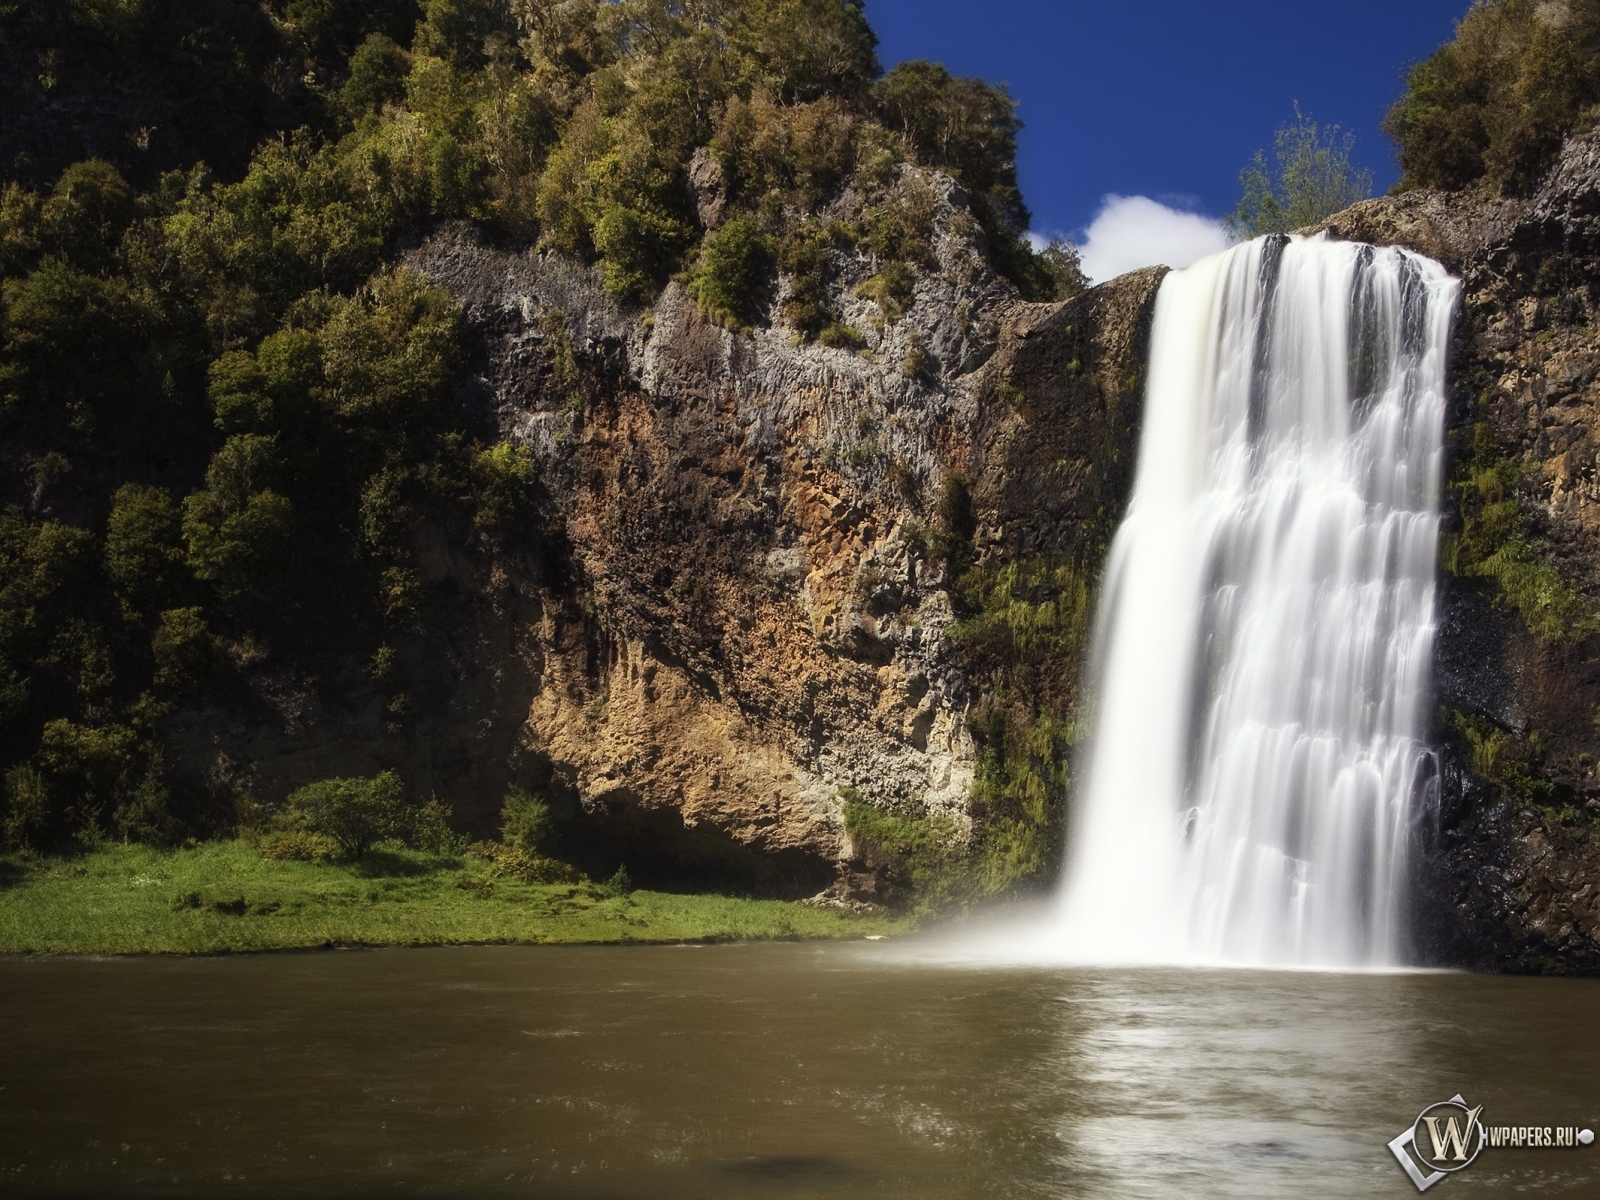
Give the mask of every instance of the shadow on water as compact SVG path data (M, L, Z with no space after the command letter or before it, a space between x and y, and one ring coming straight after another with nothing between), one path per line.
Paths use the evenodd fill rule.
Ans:
M862 1174L857 1168L839 1159L815 1155L753 1155L723 1163L721 1169L724 1174L748 1179L775 1182L824 1181L835 1182L858 1177Z

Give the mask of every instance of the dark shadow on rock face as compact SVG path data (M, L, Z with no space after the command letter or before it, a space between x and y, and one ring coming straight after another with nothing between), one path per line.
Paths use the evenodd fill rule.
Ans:
M1504 660L1509 633L1506 620L1481 591L1465 587L1446 576L1437 602L1434 677L1437 703L1471 714L1483 716L1506 728L1516 728L1525 722L1521 714L1517 712Z
M595 879L608 878L623 865L636 886L667 892L719 892L768 898L800 899L824 890L835 876L831 863L801 849L758 850L709 825L690 825L678 809L642 807L631 793L624 790L601 797L580 809L574 801L564 815L556 854Z

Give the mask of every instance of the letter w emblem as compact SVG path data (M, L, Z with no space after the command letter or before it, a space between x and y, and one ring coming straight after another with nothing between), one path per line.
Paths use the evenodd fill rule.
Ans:
M1458 1124L1458 1119L1452 1116L1448 1120L1435 1116L1424 1117L1434 1150L1433 1159L1437 1162L1451 1159L1465 1163L1469 1157L1468 1149L1474 1127L1482 1110L1482 1105L1467 1112L1464 1124ZM1440 1129L1441 1121L1445 1121L1443 1135Z

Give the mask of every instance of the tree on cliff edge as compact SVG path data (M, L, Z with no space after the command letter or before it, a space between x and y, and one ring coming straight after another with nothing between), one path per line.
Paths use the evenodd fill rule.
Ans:
M1296 107L1293 121L1279 128L1275 137L1274 165L1269 166L1264 151L1257 152L1252 163L1239 174L1243 196L1226 222L1230 233L1241 240L1272 233L1285 233L1311 225L1372 195L1372 172L1356 168L1350 160L1355 138L1336 125L1320 126Z

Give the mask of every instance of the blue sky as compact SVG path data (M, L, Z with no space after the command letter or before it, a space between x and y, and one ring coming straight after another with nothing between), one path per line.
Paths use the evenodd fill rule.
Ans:
M1377 124L1402 89L1404 68L1448 40L1471 0L1328 0L1315 4L1273 0L866 0L867 16L880 38L880 56L886 68L911 57L936 59L956 73L1008 82L1024 122L1020 158L1023 189L1039 233L1063 233L1083 243L1097 216L1117 218L1123 242L1142 228L1174 258L1187 238L1204 238L1202 222L1175 226L1161 214L1172 209L1220 218L1237 202L1237 174L1257 148L1269 149L1274 130L1291 117L1294 103L1322 123L1337 123L1356 135L1356 160L1374 171L1377 190L1385 190L1397 175L1390 146ZM1104 209L1105 196L1146 197L1158 204Z

